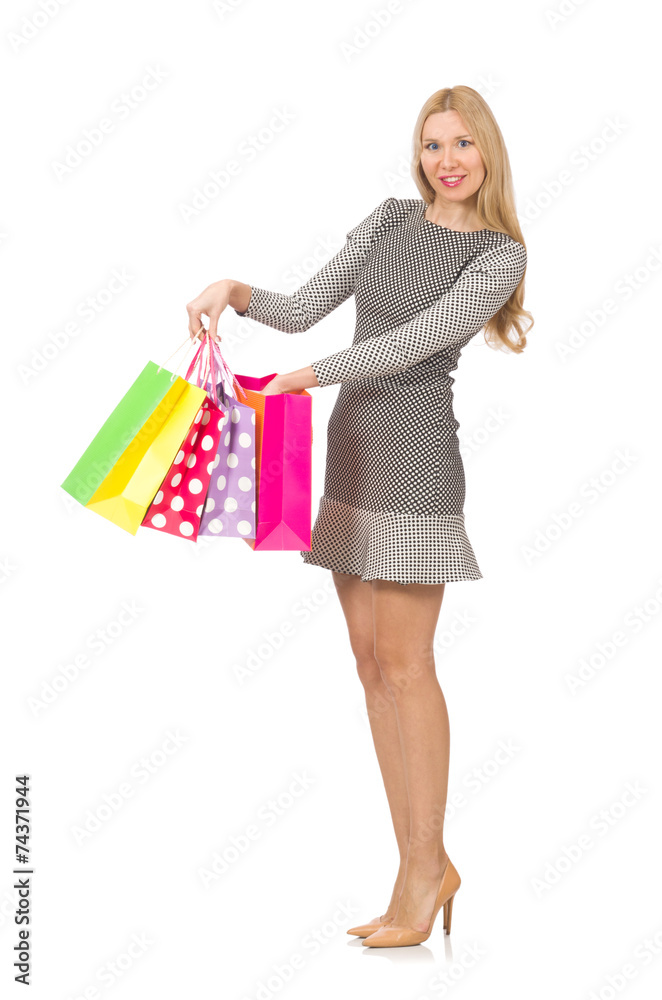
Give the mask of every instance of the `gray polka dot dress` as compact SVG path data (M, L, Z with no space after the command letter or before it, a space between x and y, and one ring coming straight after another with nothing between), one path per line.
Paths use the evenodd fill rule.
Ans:
M483 578L466 532L464 519L465 479L453 409L452 376L463 348L508 299L524 275L527 249L506 234L489 230L457 232L427 220L424 200L388 197L348 234L345 246L292 295L253 287L248 308L240 314L290 334L309 329L354 293L356 308L356 324L352 346L311 363L320 386L341 384L328 424L324 491L313 527L311 551L301 551L304 562L371 580L432 584Z

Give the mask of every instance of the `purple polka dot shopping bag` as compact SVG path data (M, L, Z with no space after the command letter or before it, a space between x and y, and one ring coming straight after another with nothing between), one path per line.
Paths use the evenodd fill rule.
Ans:
M215 358L221 377L217 387L220 405L224 412L221 422L221 434L200 526L200 534L218 537L233 537L254 538L256 529L256 426L254 409L234 396L239 384L214 343ZM224 380L229 384L229 391L224 390Z

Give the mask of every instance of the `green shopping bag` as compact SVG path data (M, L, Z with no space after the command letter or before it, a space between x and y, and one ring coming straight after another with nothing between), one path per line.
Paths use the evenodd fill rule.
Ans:
M123 398L110 415L61 486L70 495L81 504L86 505L121 456L173 386L172 373L149 361Z

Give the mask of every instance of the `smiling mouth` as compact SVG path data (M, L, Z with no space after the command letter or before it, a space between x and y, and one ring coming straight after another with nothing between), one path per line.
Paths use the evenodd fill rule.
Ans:
M438 178L447 186L455 186L459 184L466 175L445 175Z

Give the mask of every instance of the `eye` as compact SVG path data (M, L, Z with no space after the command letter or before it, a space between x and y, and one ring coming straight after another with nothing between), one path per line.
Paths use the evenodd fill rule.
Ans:
M432 142L425 145L424 149L429 149L433 147L438 148L438 144L436 142ZM472 144L470 140L462 139L458 143L465 143L468 145ZM466 146L462 146L461 148L466 148Z

